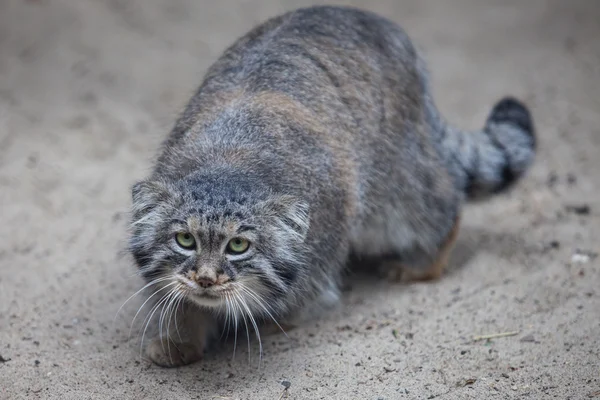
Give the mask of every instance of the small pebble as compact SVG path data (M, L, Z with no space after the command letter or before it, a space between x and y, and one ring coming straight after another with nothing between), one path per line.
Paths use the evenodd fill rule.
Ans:
M584 264L589 262L591 260L590 259L589 255L580 253L574 253L571 258L571 262L579 264Z
M548 187L554 187L558 181L558 176L555 172L551 172L548 177L546 182Z
M280 382L282 386L284 386L285 389L289 389L291 385L291 382L287 380L283 380Z
M574 253L571 258L571 262L575 263L584 264L589 262L590 260L595 259L598 255L598 253L584 250L580 249L576 249Z
M589 215L591 211L590 206L586 204L581 204L583 205L570 205L566 206L566 210L570 212L572 212L578 215Z
M534 342L536 341L533 335L527 335L520 339L521 342Z

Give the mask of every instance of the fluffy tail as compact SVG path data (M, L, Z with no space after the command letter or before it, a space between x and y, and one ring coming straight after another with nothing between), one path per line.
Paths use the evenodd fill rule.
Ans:
M512 97L506 97L496 104L489 115L483 130L474 132L467 132L447 127L442 142L452 171L456 176L459 187L464 190L468 198L472 200L481 199L508 189L525 174L534 159L536 144L536 140L533 123L530 113L525 105Z

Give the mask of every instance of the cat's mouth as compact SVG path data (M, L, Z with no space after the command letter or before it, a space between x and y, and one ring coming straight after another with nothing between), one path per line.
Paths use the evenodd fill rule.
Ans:
M225 303L225 298L236 290L229 284L221 284L212 286L208 288L204 288L192 281L187 279L181 279L180 277L179 281L181 284L181 289L189 299L203 306L208 306L212 307L219 306Z

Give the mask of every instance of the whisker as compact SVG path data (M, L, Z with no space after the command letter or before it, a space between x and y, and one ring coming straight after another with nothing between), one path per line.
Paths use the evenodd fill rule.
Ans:
M251 360L251 353L250 338L248 326L247 322L246 313L243 307L242 308L242 303L243 299L241 299L237 293L233 292L232 291L233 298L235 298L239 308L245 327L247 339L248 349L248 361L250 364Z
M169 295L165 301L160 312L158 325L159 327L159 336L164 353L165 350L163 336L164 319L169 311L169 308L171 304L172 300L177 293L176 291L177 287L176 287L171 290ZM169 333L167 329L166 334L167 342L169 339ZM172 361L170 353L170 347L168 346L170 360Z
M234 331L235 337L233 341L233 357L230 359L234 360L235 358L235 350L237 347L237 341L238 321L238 313L233 310L234 311L233 315L234 319L233 318L234 326ZM232 298L230 293L227 293L227 297L230 301L232 310L234 307L234 303L233 298Z
M169 296L168 297L165 301L159 316L159 325L161 329L160 331L161 335L161 340L162 338L162 332L164 324L165 319L169 311L169 307L176 294L177 287L174 287L170 292Z
M184 294L180 292L182 291L178 291L175 296L172 302L172 306L171 307L167 324L167 331L170 332L170 326L171 322L175 317L175 321L174 323L176 331L180 337L178 330L176 319L177 313L177 309L181 300Z
M241 290L243 291L251 297L253 298L257 305L259 305L272 320L283 333L286 337L286 338L290 338L289 337L285 331L274 317L272 314L265 305L263 300L261 299L259 295L250 289L243 286L240 286Z
M251 360L251 354L250 337L248 328L247 321L244 311L241 307L241 304L240 306L240 310L243 320L246 332L248 349L248 360L249 364Z
M129 337L130 339L132 333L133 325L137 317L145 305L157 294L161 291L177 283L178 282L172 282L160 288L150 295L142 304L138 309L136 313L133 318L130 326Z
M163 296L160 300L152 309L150 314L146 317L145 322L147 318L147 321L145 327L143 331L142 338L140 344L140 353L142 353L143 345L146 332L151 321L153 316L156 312L166 300L170 294L171 294L178 288L172 288L168 293ZM173 282L176 283L178 282Z
M151 315L152 311L157 311L158 309L164 301L171 293L173 289L172 287L168 292L163 294L158 301L154 304L150 310L146 315L143 321L142 320L142 325L145 325Z
M153 311L157 310L159 307L163 299L164 299L168 296L170 292L165 293L160 299L150 310L150 311L142 322L142 325L144 325L147 319L149 323L150 321L148 318ZM142 352L143 346L143 342L144 341L140 342L140 356L141 358L143 354ZM147 326L146 324L146 328L147 330ZM144 328L144 332L145 334L145 330Z
M255 331L256 336L259 343L259 367L262 360L263 352L262 342L261 339L257 324L256 323L255 319L250 310L245 300L241 295L236 293L236 297L237 295L242 305L246 310L249 319Z
M178 309L181 307L183 313L183 304L185 300L185 294L181 293L177 304L175 308L175 317L174 315L175 323L175 328L180 342L184 341L182 340L180 332L178 328L179 325L177 317L178 315Z
M166 311L165 318L168 314L166 333L167 342L171 342L170 333L170 327L171 321L173 314L173 307L175 303L179 297L180 293L180 286L176 287L177 291L174 294L170 299L166 307ZM168 348L169 358L172 364L171 350L171 346L169 344ZM164 324L164 317L163 322Z
M170 277L162 277L154 280L150 282L137 291L133 294L121 305L117 311L113 320L113 324L115 322L118 315L125 305L134 297L147 288L160 282L171 279Z
M225 303L225 320L221 335L219 339L219 341L221 341L225 332L226 327L227 329L227 335L228 337L229 330L229 326L230 310L228 298L227 296L224 297ZM227 336L226 339L224 340L227 340Z

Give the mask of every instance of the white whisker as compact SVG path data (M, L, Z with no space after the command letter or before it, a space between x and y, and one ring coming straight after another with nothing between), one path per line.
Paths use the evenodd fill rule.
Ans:
M163 336L164 320L169 311L169 308L174 297L177 293L177 289L175 286L170 292L168 296L165 300L162 307L159 317L158 328L159 326L159 336L164 353L165 350ZM169 339L169 333L167 329L166 334L166 338L168 342ZM170 353L170 348L167 344L167 348L169 351L169 357L172 361Z
M263 352L262 343L259 331L254 317L251 312L250 308L248 307L247 303L243 297L239 294L236 293L236 295L239 299L241 304L245 309L248 315L248 317L255 331L256 336L259 343L259 366L262 359ZM249 350L250 352L250 347Z
M219 340L222 340L224 333L225 335L225 330L227 330L227 334L225 340L227 340L229 332L229 328L230 320L229 322L230 316L230 308L229 301L227 296L224 297L225 303L225 320L221 335Z
M182 312L183 310L183 304L185 300L185 294L181 293L177 304L175 308L175 313L174 320L176 332L178 336L179 341L181 342L183 341L180 332L178 328L179 325L177 317L178 315L178 310L181 305Z
M147 321L144 328L140 344L140 356L141 356L144 340L146 332L151 321L153 316L156 312L166 300L170 294L171 294L178 288L173 288L168 292L167 292L151 310L151 311L144 321L148 320ZM178 282L173 282L176 283Z
M133 318L130 326L129 337L131 337L132 329L133 329L133 325L137 317L145 305L157 294L161 291L177 283L178 282L172 282L160 288L150 295L138 309L136 313Z
M177 291L174 294L170 299L166 307L166 312L165 317L168 315L166 330L166 334L167 342L171 342L170 333L171 333L170 328L171 320L173 316L173 308L181 293L179 292L180 287L176 287ZM169 357L172 363L171 351L171 348L172 347L168 346ZM164 317L163 322L164 324Z
M240 286L241 290L243 291L251 297L265 312L273 321L283 333L289 339L288 335L265 305L264 302L259 295L250 289L246 287L242 286Z
M251 354L250 337L249 332L246 315L246 310L244 306L243 305L243 300L236 292L232 292L232 295L235 300L239 310L243 320L245 327L247 339L248 349L248 360L250 363L251 359Z
M117 311L113 320L113 322L115 322L118 315L125 305L134 297L147 288L160 282L171 279L170 277L162 277L154 280L150 282L137 291L133 294L121 305Z
M250 337L248 328L247 321L244 311L241 307L241 304L239 307L244 324L246 332L248 349L248 360L250 363L251 359L251 354Z
M229 294L227 294L227 298L229 299L231 307L233 312L232 315L234 319L234 346L232 360L235 358L235 354L237 345L238 325L238 315L233 308L234 306L231 299Z
M147 322L146 321L150 322L149 317L151 312L153 314L154 311L157 310L163 300L164 299L168 296L170 292L168 292L162 296L159 300L150 310L150 311L142 322L142 326L143 325ZM140 356L142 355L143 343L143 339L140 343ZM146 327L144 330L144 335L145 333L145 329L147 329L147 325L146 323Z

